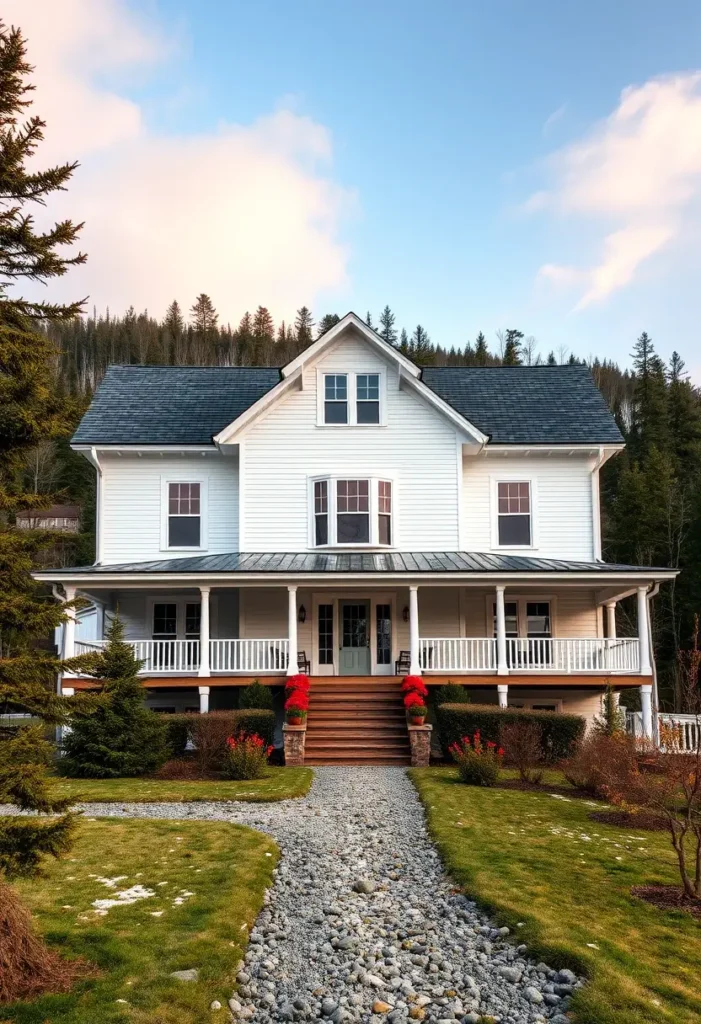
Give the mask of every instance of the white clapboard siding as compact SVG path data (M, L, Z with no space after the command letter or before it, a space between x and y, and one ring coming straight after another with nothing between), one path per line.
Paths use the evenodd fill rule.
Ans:
M308 478L324 474L342 474L351 478L384 474L395 479L395 529L399 548L406 551L456 550L458 546L458 466L455 428L422 399L400 388L396 366L387 364L367 343L352 334L318 364L322 371L387 372L387 426L329 428L317 427L317 368L305 371L303 391L293 391L250 429L243 442L242 469L245 492L242 548L249 551L305 551L309 542Z
M544 457L531 454L527 456L494 456L483 458L464 457L463 462L463 538L466 550L485 552L503 550L494 546L491 478L534 481L535 548L530 549L516 549L515 553L556 558L591 561L595 559L593 528L591 474L593 463L589 457L576 455Z
M102 545L103 560L105 564L182 557L183 551L170 552L162 547L162 479L207 481L207 550L192 553L224 553L238 550L238 464L235 458L216 452L205 456L142 456L125 453L120 456L103 456Z

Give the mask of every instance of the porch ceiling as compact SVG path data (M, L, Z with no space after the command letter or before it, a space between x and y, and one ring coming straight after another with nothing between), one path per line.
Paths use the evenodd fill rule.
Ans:
M468 582L472 579L501 575L506 577L555 576L593 577L604 582L607 577L641 576L659 580L674 577L677 573L670 569L598 562L582 562L520 555L474 552L422 552L418 553L368 552L238 553L228 553L139 562L65 568L35 573L36 578L49 581L73 579L117 579L130 576L184 578L230 576L241 581L269 577L359 576L402 577L448 576Z

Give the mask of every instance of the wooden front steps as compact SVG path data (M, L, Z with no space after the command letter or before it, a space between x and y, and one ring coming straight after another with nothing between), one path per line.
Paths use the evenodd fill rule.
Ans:
M395 679L374 678L370 680L351 677L335 677L327 681L317 678L312 681L307 722L305 763L312 765L354 764L405 765L410 763L410 751L406 720L399 681Z

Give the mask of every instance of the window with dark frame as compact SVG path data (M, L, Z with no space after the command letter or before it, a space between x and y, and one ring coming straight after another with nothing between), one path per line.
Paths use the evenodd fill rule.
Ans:
M498 482L498 542L500 546L530 546L532 542L530 482Z
M336 499L337 503L336 514L336 542L339 544L370 543L369 486L369 480L338 480Z
M320 604L318 607L318 660L320 665L333 665L333 604Z
M356 378L356 420L358 424L380 424L380 374L374 373L372 374L358 374Z
M348 379L346 374L325 374L324 379L324 424L348 424Z
M378 535L379 543L385 545L390 545L392 541L392 485L390 481L378 481Z
M507 638L517 638L519 634L518 615L518 603L514 602L506 601L504 606L505 610L505 634ZM493 605L493 636L497 636L497 627L496 602Z
M328 483L325 479L321 481L316 481L314 485L315 545L326 545L328 542Z
M388 604L376 604L376 653L378 665L389 665L391 662L391 606Z
M199 547L201 542L201 506L200 483L168 483L168 547Z
M177 603L163 603L159 602L154 604L153 609L153 627L152 638L155 640L173 640L177 638Z

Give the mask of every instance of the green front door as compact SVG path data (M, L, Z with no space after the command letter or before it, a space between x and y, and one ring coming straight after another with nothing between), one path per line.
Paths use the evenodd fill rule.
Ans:
M340 674L353 675L369 675L371 671L370 628L370 604L366 601L342 601L340 606L341 620L341 643L339 665Z

